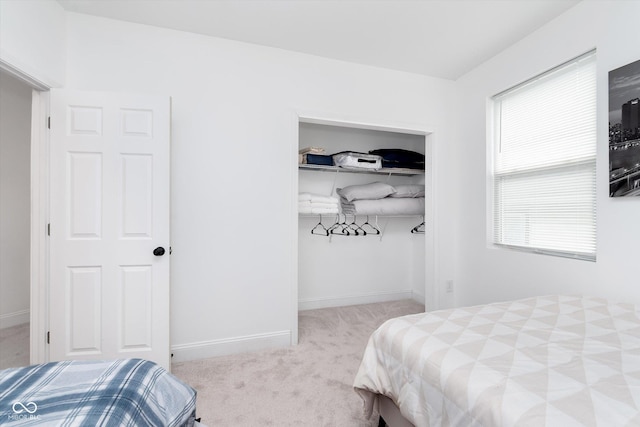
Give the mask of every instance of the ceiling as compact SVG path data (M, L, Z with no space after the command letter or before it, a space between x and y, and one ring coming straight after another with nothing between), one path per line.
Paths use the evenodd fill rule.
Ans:
M454 80L553 19L581 0L220 0L57 0L68 11L174 29L316 55L329 58Z

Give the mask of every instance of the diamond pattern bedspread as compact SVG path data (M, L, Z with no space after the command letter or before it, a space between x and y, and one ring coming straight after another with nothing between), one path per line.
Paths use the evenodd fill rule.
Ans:
M111 361L64 361L0 371L0 426L14 426L42 425L59 426L192 426L195 418L196 391L154 363L139 359L126 359Z
M353 386L364 400L366 417L372 416L374 393L386 395L395 401L403 416L418 426L640 426L640 306L610 303L603 299L574 296L546 296L501 303L431 312L389 320L371 335Z

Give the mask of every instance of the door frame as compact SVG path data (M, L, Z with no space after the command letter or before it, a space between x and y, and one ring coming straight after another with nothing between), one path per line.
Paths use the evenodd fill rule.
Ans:
M49 354L47 343L47 336L49 317L49 244L48 235L49 213L49 134L48 129L49 107L49 91L38 91L34 89L32 100L31 170L31 223L30 278L30 363L35 364L48 362Z
M32 88L30 163L30 314L30 364L36 364L48 361L48 349L46 341L46 333L48 329L48 290L49 270L47 226L49 219L49 163L48 142L49 92L51 85L32 75L23 71L4 60L0 59L0 70L22 81Z

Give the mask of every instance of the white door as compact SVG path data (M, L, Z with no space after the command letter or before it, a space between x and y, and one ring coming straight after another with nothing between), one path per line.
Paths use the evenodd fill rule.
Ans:
M136 357L151 360L168 369L170 364L169 319L169 258L170 232L169 228L170 152L170 97L139 96L123 94L78 92L62 90L51 90L50 171L50 337L49 360L128 358Z

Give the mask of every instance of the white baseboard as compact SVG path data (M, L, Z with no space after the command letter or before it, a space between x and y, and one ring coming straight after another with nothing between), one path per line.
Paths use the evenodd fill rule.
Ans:
M225 339L175 345L170 348L173 355L171 362L180 362L234 354L256 351L266 349L287 347L291 345L291 331L280 331L276 332L236 337Z
M19 311L0 315L0 329L2 329L26 323L29 323L30 319L30 310L28 309Z
M298 310L300 311L324 308L345 306L365 304L400 300L407 299L415 299L413 291L409 290L404 291L388 292L380 292L346 296L333 298L318 298L300 299L298 303Z

